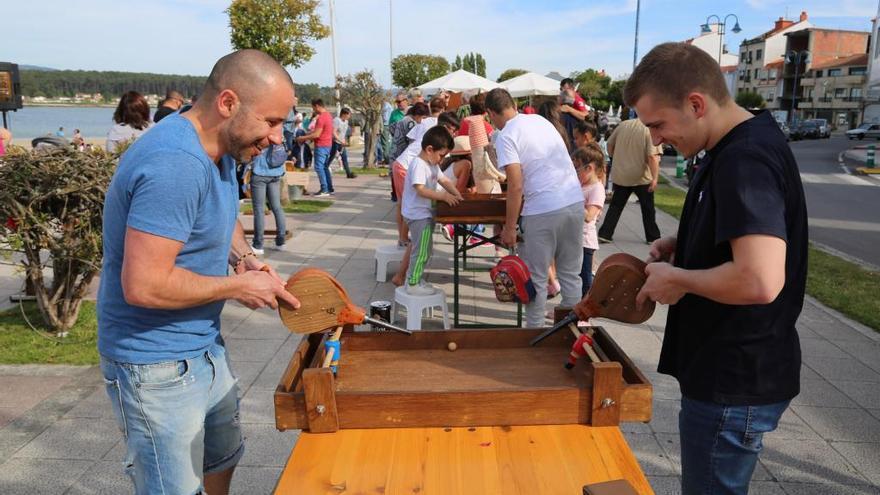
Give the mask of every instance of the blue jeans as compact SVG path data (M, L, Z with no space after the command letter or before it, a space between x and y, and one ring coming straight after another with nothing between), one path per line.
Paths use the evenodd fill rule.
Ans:
M101 357L101 369L113 411L126 443L127 452L123 470L133 479L136 495L160 493L191 494L204 492L203 475L225 471L235 466L243 455L244 447L239 421L238 380L233 376L223 345L215 344L196 358L143 365L120 363Z
M580 276L582 283L582 295L586 295L592 285L593 277L592 271L593 259L593 255L596 250L591 248L583 247L583 258Z
M332 181L332 175L329 168L329 156L331 147L316 147L314 149L314 165L320 184L320 191L318 192L325 193L334 192Z
M335 158L337 153L339 154L345 171L347 176L350 177L353 175L350 169L348 159L347 148L338 143L334 142L331 146L330 154L327 161L328 165L328 168Z
M267 198L275 219L277 234L275 240L276 247L285 244L286 226L285 212L282 207L280 197L281 177L260 176L253 174L250 182L254 217L254 224L253 247L258 248L263 248L264 228L264 209Z
M758 406L731 406L695 400L682 397L679 418L682 472L682 491L683 495L747 494L750 481L762 447L763 434L775 430L782 415L790 401Z

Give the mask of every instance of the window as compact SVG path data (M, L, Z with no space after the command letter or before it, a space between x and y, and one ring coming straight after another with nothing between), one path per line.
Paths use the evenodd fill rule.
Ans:
M853 87L855 88L851 88L850 93L851 98L855 99L863 97L862 96L862 88Z
M867 71L867 67L853 67L849 69L849 75L865 75Z
M828 72L828 77L842 76L842 69L838 68L836 69L829 69Z
M758 79L759 75L759 69L754 69L754 78L757 79Z
M771 91L772 92L769 92L767 99L768 102L773 102L775 98L775 92Z
M778 73L777 69L770 69L769 72L769 78L771 79L775 79L778 77Z
M814 92L814 88L812 87L807 87L805 88L804 89L805 95L805 99L810 100L813 98Z
M747 53L748 52L744 51L741 53L741 57L740 61L744 63L746 62L747 58Z
M847 96L847 89L845 88L835 88L834 93L834 97L837 98L843 98Z
M756 54L755 56L756 60L760 60L762 59L763 51L762 49L758 49L756 50Z

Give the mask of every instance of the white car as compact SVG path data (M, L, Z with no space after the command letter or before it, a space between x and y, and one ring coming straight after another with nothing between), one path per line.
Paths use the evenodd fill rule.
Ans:
M861 140L865 138L871 138L880 139L880 124L864 123L857 128L845 132L847 137L847 138L851 140L857 139Z

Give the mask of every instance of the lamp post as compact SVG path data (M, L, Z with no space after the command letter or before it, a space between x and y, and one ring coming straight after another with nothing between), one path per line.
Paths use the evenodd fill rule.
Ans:
M723 20L717 15L713 15L707 16L706 23L701 26L702 33L707 34L712 32L709 22L713 17L717 20L718 28L718 33L720 37L719 41L718 60L719 66L721 66L721 59L723 48L723 39L726 29L726 23L731 16L736 21L731 31L735 34L741 32L741 28L738 22L738 17L734 14L729 14L724 17Z
M639 23L640 11L640 0L637 0L636 20L635 29L634 49L633 64L633 72L637 64L638 46Z
M792 91L792 98L791 113L789 117L789 127L794 122L794 118L797 105L797 85L798 81L800 64L808 61L810 53L808 50L794 51L796 50L790 50L785 55L785 63L795 63L795 74L794 83Z

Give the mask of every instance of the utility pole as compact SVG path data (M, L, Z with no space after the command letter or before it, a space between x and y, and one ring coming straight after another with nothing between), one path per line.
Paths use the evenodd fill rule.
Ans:
M393 58L393 0L389 0L389 88L393 88L393 70L392 66Z
M636 22L635 27L634 53L633 60L633 72L637 64L638 48L639 21L640 13L640 0L637 0Z
M333 73L334 91L336 102L336 115L338 116L341 108L340 95L338 80L337 53L336 48L335 31L334 0L328 0L330 19L332 54Z

